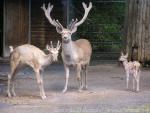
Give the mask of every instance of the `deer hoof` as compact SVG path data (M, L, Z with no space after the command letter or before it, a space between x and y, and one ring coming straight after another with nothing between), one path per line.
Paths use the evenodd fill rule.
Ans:
M78 92L80 93L84 90L81 89L79 89Z
M78 90L79 93L82 93L82 90Z
M88 90L88 86L87 85L83 87L83 90Z
M61 92L63 93L66 93L67 89L65 89Z
M16 97L16 93L13 93L13 97Z
M46 98L45 94L44 96L41 96L42 100L46 99Z
M13 90L12 93L13 97L16 97L16 94Z
M12 97L10 92L8 90L7 95L10 99Z
M139 89L137 89L136 91L138 94L139 90Z

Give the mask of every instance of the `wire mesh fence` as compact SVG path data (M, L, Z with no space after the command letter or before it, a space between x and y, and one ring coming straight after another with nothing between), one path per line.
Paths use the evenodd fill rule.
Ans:
M125 0L93 0L92 2L93 6L92 10L91 10L85 23L81 25L78 29L77 34L75 34L74 39L82 38L86 38L87 39L91 42L93 50L92 59L92 60L97 61L107 61L105 62L112 61L117 61L120 54L121 49L123 45L123 35L122 33L124 24L125 8ZM68 15L69 17L68 21L69 23L72 18L78 18L79 21L82 17L84 13L84 10L81 4L82 2L81 0L73 1L70 0L68 11ZM88 4L89 2L90 1L84 0L83 1Z

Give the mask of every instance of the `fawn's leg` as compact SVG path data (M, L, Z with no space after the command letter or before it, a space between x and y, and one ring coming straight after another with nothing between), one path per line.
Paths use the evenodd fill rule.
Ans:
M126 75L126 88L128 89L129 88L128 83L129 85L129 72L127 72Z

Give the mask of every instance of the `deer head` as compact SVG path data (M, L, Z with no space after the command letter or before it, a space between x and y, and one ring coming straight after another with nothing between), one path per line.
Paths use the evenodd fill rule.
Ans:
M121 62L126 61L127 61L128 55L128 54L127 52L125 56L121 51L121 57L120 55L119 61L123 61Z
M45 13L46 18L47 18L52 25L56 27L56 31L60 34L61 34L62 38L63 41L68 42L70 39L71 41L71 35L77 31L77 27L83 23L86 19L88 15L88 14L92 7L92 3L90 1L89 6L88 8L87 6L84 2L82 3L84 10L84 15L83 17L79 22L78 19L72 19L71 23L66 27L68 28L64 28L59 21L51 18L50 14L53 8L53 4L52 6L49 2L47 9L45 6L45 5L44 3L42 7L41 7Z
M59 50L61 46L60 42L58 40L56 48L53 47L52 41L51 41L49 46L47 43L46 48L52 56L53 57L53 61L57 61L58 59Z

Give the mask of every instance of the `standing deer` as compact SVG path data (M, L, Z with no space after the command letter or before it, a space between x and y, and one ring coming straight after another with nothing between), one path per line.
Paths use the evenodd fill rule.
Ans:
M119 61L123 62L123 65L125 69L126 73L126 88L128 89L129 80L129 76L131 75L133 80L133 91L135 88L135 80L137 85L136 86L136 91L139 91L139 87L140 73L140 63L137 61L130 62L132 61L128 62L127 60L128 56L128 52L125 56L122 52L121 55L119 59Z
M62 51L61 55L63 60L64 65L66 74L66 79L65 86L62 92L65 93L67 90L68 81L69 77L69 68L70 66L74 66L76 70L77 82L78 80L79 86L79 91L81 91L84 87L86 90L87 86L86 81L87 72L87 68L89 64L92 51L91 45L89 41L85 39L80 39L72 42L71 35L77 31L77 27L83 23L86 19L88 15L88 14L92 7L92 3L90 1L89 6L89 7L84 3L82 3L85 12L83 17L79 22L76 18L75 20L73 19L67 28L64 28L60 23L58 20L55 20L51 18L50 14L54 6L49 3L47 8L46 8L44 3L42 7L40 8L42 8L44 12L46 17L53 26L56 27L56 31L60 34L61 34L62 40ZM84 73L84 77L83 75ZM84 85L83 83L84 81Z
M33 68L33 70L35 73L38 85L39 85L40 91L40 95L42 99L44 99L46 98L45 93L43 86L43 80L41 74L42 69L46 66L50 64L54 61L57 61L57 59L59 51L61 45L58 40L57 46L58 47L54 48L51 41L51 46L47 45L46 48L49 52L50 53L46 55L43 51L36 47L32 45L28 44L23 45L19 46L14 49L12 48L14 47L10 46L10 52L11 52L10 56L10 60L11 74L8 75L8 87L7 94L8 92L8 97L15 96L16 96L16 94L14 90L15 77L17 70L18 72L19 67L25 64ZM10 86L11 84L12 86L12 87ZM10 91L11 89L11 93Z

